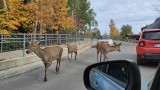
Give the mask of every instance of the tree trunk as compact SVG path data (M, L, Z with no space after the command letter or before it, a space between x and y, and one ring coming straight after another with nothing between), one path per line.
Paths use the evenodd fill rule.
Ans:
M3 0L3 8L7 8L6 0Z

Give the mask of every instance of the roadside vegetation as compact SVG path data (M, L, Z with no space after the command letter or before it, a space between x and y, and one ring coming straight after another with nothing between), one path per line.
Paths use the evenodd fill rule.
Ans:
M31 34L42 34L46 33L55 34L83 34L83 35L91 33L91 35L96 35L94 36L98 38L100 36L100 32L98 28L98 23L95 19L96 14L92 8L91 9L90 4L91 3L86 0L37 0L0 0L0 34L24 33Z

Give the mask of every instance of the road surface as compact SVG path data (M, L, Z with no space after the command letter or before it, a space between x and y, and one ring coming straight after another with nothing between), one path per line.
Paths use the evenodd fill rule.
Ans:
M94 48L92 48L80 55L78 55L77 60L68 61L67 58L62 58L65 60L63 61L62 61L59 74L56 74L55 71L55 64L54 64L49 68L48 73L48 80L47 82L43 82L44 72L44 68L42 68L28 72L26 73L13 78L0 82L0 89L3 90L86 90L86 89L83 83L83 74L84 70L87 66L91 64L96 63L96 49ZM135 48L136 44L126 43L122 43L121 50L121 52L117 52L117 51L109 53L108 57L110 60L123 59L127 59L134 60L136 63L136 55ZM151 77L155 72L157 65L154 64L156 63L151 63L153 64L148 64L141 66L140 67L141 74L142 78L142 83L144 83L150 79Z

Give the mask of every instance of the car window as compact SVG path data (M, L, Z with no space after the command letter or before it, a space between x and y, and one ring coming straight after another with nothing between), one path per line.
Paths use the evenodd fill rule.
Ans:
M127 84L128 82L128 69L126 65L124 64L125 65L121 64L120 64L116 63L118 64L111 64L108 69L107 72L107 74L123 82Z
M111 39L107 36L103 36L100 38L105 39Z
M112 90L110 89L115 90L125 90L125 89L127 85L127 84L124 83L118 80L116 80L112 77L108 75L107 75L106 71L107 71L109 65L100 65L100 66L93 68L90 72L89 81L90 79L90 85L96 90Z
M160 40L160 32L144 32L143 37L143 39L150 40Z
M109 75L123 82L124 83L128 83L128 69L126 65L124 64L125 65L121 64L116 63L118 64L105 65L97 66L96 68L100 71L107 74L108 75Z

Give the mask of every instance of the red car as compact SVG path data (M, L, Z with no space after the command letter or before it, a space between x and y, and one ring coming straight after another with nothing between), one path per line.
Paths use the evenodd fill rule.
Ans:
M137 62L139 65L144 63L146 61L155 61L153 62L157 61L156 62L160 60L160 29L151 29L153 30L149 29L151 30L145 30L141 33L139 41L136 47L137 57Z

